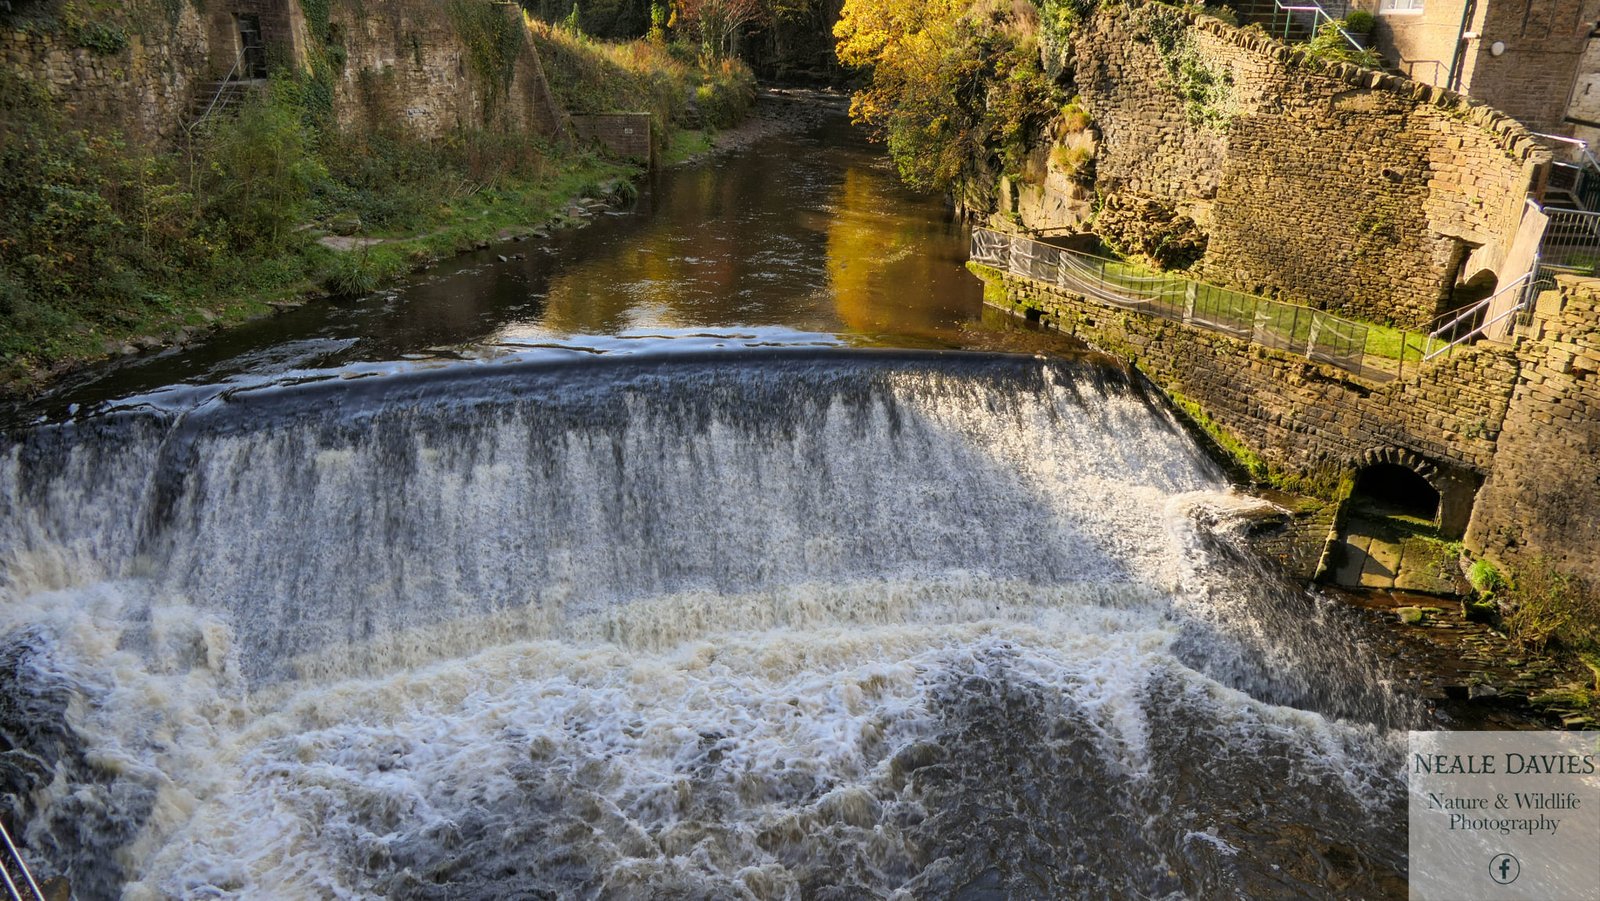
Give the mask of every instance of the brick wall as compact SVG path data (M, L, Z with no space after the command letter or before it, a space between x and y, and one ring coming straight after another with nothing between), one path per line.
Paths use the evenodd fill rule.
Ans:
M1469 41L1467 56L1472 63L1462 83L1465 92L1517 118L1536 131L1560 131L1567 103L1600 7L1598 0L1483 0L1476 30L1480 37ZM1498 58L1490 51L1495 42L1504 44L1504 51Z
M598 143L610 156L649 164L652 158L651 113L605 113L576 115L570 117L573 137L581 143Z
M1560 568L1600 584L1600 281L1562 278L1558 290L1545 293L1538 302L1535 319L1519 349L1523 371L1506 415L1491 474L1481 492L1467 536L1468 547L1507 562L1529 561L1542 555Z
M1202 270L1210 280L1364 318L1416 327L1427 323L1447 304L1455 281L1499 265L1516 230L1528 185L1548 155L1516 122L1487 108L1467 106L1459 96L1383 73L1316 61L1261 34L1159 4L1102 7L1075 32L1078 89L1100 135L1095 186L1108 207L1134 207L1151 200L1192 218L1210 239ZM1154 34L1177 25L1200 63L1228 86L1210 121L1197 118L1174 82ZM1025 221L1029 227L1061 227L1060 221Z

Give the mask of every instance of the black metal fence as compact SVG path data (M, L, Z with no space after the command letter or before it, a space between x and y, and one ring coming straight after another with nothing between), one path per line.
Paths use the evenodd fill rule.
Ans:
M972 231L971 260L1056 287L1097 302L1210 330L1263 346L1302 355L1372 380L1385 381L1395 378L1399 369L1368 362L1369 326L1303 306L1266 299L1172 275L1148 273L1122 262L982 228Z

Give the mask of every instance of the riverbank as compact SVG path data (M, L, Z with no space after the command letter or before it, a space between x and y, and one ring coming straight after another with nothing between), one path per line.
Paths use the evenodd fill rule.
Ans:
M0 162L9 177L0 198L0 395L24 396L42 391L60 376L99 360L191 343L205 335L317 299L363 294L443 258L502 240L576 226L600 207L630 201L644 167L608 159L569 140L513 131L465 128L431 141L412 135L395 121L341 129L318 103L327 88L320 74L281 73L238 113L190 134L180 147L150 148L61 113L47 88L16 73L0 73ZM612 46L531 22L552 90L569 110L643 109L652 113L659 156L688 158L713 146L717 132L743 121L754 95L753 78L742 64L697 65L670 47L640 42Z

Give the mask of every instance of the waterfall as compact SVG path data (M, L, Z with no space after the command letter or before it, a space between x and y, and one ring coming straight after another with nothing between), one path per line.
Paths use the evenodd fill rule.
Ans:
M9 744L0 779L33 860L91 895L335 897L809 897L1098 894L1184 897L1244 884L1262 891L1324 891L1322 879L1276 839L1286 832L1338 852L1356 885L1381 885L1401 866L1391 811L1399 790L1385 773L1410 710L1337 612L1253 564L1215 523L1256 502L1237 494L1165 407L1122 369L1103 361L935 352L794 348L558 362L512 359L195 394L187 404L133 405L13 434L0 446L0 731Z

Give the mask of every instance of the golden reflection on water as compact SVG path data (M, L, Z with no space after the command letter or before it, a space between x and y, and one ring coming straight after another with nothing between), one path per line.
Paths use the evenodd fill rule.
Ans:
M551 267L539 314L503 325L491 341L515 342L643 330L778 325L802 331L842 333L864 343L954 344L981 316L981 287L963 268L967 230L952 222L939 198L915 195L899 185L877 151L840 123L810 134L780 136L711 165L665 173L639 216L602 221L573 237L570 256Z

